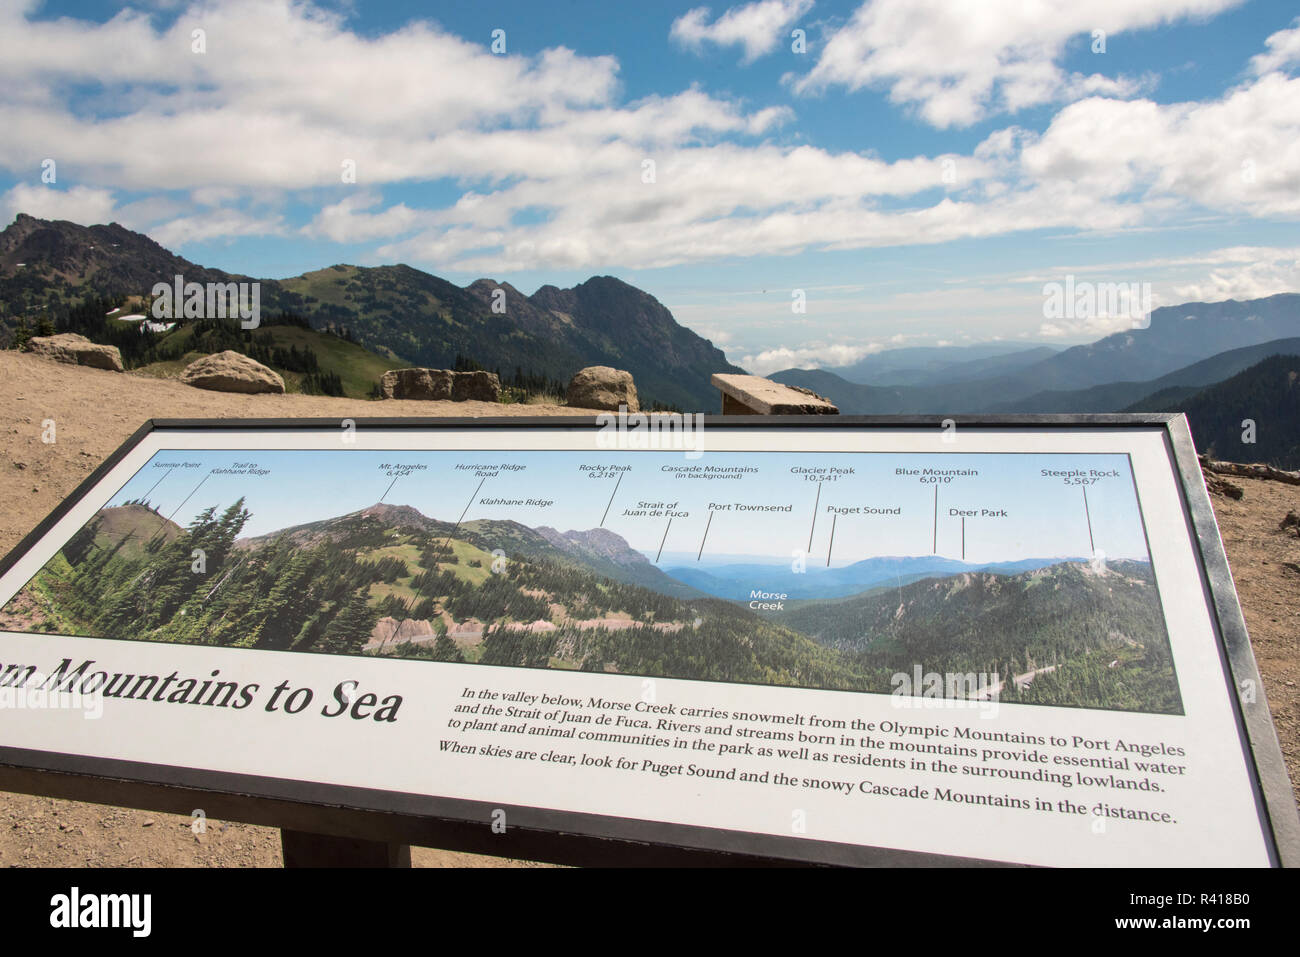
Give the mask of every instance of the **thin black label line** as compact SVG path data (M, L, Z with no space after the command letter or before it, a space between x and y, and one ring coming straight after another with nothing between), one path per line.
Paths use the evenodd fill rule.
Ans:
M670 518L661 541L656 557L655 562L658 563L664 546L669 529L671 528L672 518Z
M425 571L431 573L438 569L438 563L453 536L458 529L468 510L476 499L487 476L484 476L467 503L452 529L440 545L434 558L431 567ZM423 588L413 593L404 603L407 612L411 611L415 606L418 598L427 597ZM427 582L425 587L429 587Z
M808 544L806 551L811 552L816 520L817 512L819 506L821 482L819 481L817 485L817 491L812 519Z
M713 511L710 511L698 553L697 554L697 563L702 558L702 552L711 524Z
M934 490L934 509L933 530L932 553L937 555L937 525L938 503L938 485L936 484Z
M486 480L486 476L484 476L462 511L453 528L439 548L439 556L445 548L454 534L455 534L468 511L477 497L482 485Z
M620 485L623 472L619 472L615 488L612 492L601 520L599 527L603 528L610 508Z
M145 494L140 500L147 503L148 496L156 489L158 485L174 471L179 466L172 466L164 470L163 474ZM123 547L136 534L136 530L132 528L119 542L118 547ZM160 523L159 528L155 530L154 535L165 526L165 523ZM152 537L147 541L152 541ZM155 508L155 514L158 514ZM144 507L148 508L147 504Z
M964 515L961 519L961 550L962 560L965 561L966 555L965 521Z
M164 473L145 494L146 495L142 497L147 500L148 495L152 493L162 481L170 475L178 466L172 466L163 471Z
M1096 550L1090 518L1090 511L1086 491L1086 486L1081 486L1085 509L1085 517L1087 522L1090 544L1091 554L1095 556Z
M832 527L830 535L830 540L828 546L828 552L826 564L828 568L831 562L831 556L833 549L834 536L837 519L837 515L833 515Z
M209 478L211 473L208 473L200 482L173 511L168 517L168 521L171 520Z
M400 476L396 476L398 477L394 477L392 481L378 501L379 503L383 503L383 502L391 488L393 487Z
M152 542L157 535L164 530L167 525L201 487L207 480L211 473L210 471L199 483L173 511L165 520L160 521L159 527L151 536L146 545Z

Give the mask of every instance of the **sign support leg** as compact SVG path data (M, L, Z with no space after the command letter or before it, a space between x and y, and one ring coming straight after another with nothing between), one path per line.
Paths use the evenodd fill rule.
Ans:
M369 868L411 868L411 853L409 845L334 836L287 829L280 829L284 868L364 867Z

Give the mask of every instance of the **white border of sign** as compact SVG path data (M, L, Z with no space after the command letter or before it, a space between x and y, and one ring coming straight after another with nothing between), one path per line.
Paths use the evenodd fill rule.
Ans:
M208 795L210 815L303 829L557 859L591 860L635 846L741 855L746 858L835 863L969 861L1080 866L1295 864L1296 812L1264 698L1251 655L1238 608L1215 529L1200 527L1209 508L1203 486L1189 487L1186 457L1192 454L1182 416L956 418L958 442L942 442L940 418L708 418L704 442L709 451L1111 452L1130 456L1185 709L1183 717L1002 704L998 725L1041 733L1159 741L1188 750L1188 775L1159 804L1174 809L1175 825L1153 825L1039 814L893 798L796 793L729 782L533 765L522 775L507 762L448 757L431 747L461 689L490 683L496 689L569 696L639 696L642 677L5 633L0 633L0 663L94 658L110 670L221 675L253 681L273 674L324 689L350 678L368 688L401 690L406 704L401 721L379 731L360 722L313 721L171 708L162 722L157 707L123 700L97 722L59 711L1 718L0 786L170 810ZM156 452L163 449L341 448L338 420L151 423L139 432L0 565L1 606ZM347 449L589 450L598 455L600 433L591 420L360 420ZM657 700L730 709L799 711L878 722L900 717L887 696L657 678ZM491 823L501 810L528 841L492 839ZM987 730L990 722L956 711L943 720ZM877 784L902 784L908 777L882 769L869 775ZM1033 788L1006 785L1004 793L1029 797Z

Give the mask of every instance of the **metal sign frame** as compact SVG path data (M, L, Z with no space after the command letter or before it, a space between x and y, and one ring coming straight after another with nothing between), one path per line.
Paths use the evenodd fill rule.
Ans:
M187 815L198 806L211 818L344 837L578 865L793 864L917 866L998 865L1002 862L531 807L508 806L510 825L505 834L493 834L489 823L498 804L8 747L0 743L0 790ZM1300 867L1300 818L1219 532L1185 417L1179 414L844 416L704 416L704 428L751 430L797 427L801 431L939 428L950 422L963 429L1032 430L1161 429L1192 531L1201 579L1212 601L1210 613L1271 863ZM3 575L145 438L153 432L182 431L338 430L340 419L154 419L145 423L0 562ZM374 418L355 418L356 429L415 430L590 430L603 423L588 417Z

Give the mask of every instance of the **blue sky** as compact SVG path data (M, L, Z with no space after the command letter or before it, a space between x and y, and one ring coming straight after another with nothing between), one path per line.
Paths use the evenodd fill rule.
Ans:
M1269 0L962 1L950 0L759 0L741 4L467 3L152 2L133 5L0 0L0 127L0 219L20 212L87 223L121 221L201 264L274 279L337 263L407 263L464 284L485 275L527 291L609 273L645 289L751 371L847 363L882 348L1009 339L1067 345L1131 326L1128 316L1044 317L1044 284L1065 280L1151 284L1153 304L1261 296L1300 288L1300 23L1294 3Z
M618 479L610 472L594 478L579 467L594 460L588 453L384 451L209 451L160 452L108 502L109 506L141 497L183 526L208 506L222 510L243 495L252 515L244 531L249 537L352 512L379 502L411 506L438 520L509 519L533 527L547 525L563 531L606 527L653 559L662 542L665 555L698 554L702 543L724 544L728 553L788 564L795 549L808 550L810 566L824 567L835 507L834 566L872 557L937 554L961 559L962 517L950 510L977 512L966 519L966 559L975 562L1092 555L1095 546L1111 558L1148 558L1128 457L1120 454L810 454L709 452L694 462L679 452L601 452L600 463L631 468ZM663 466L757 467L740 479L708 480L676 477ZM979 474L957 476L939 489L937 536L935 522L935 486L899 469L971 470ZM819 488L794 468L853 468ZM1086 511L1082 487L1042 471L1101 473L1088 490ZM456 465L498 465L504 462L525 466L486 479ZM266 475L212 473L250 461ZM745 512L734 504L790 506L790 512ZM398 477L384 465L424 465ZM898 515L848 511L862 507L900 510ZM195 466L172 470L180 460Z

